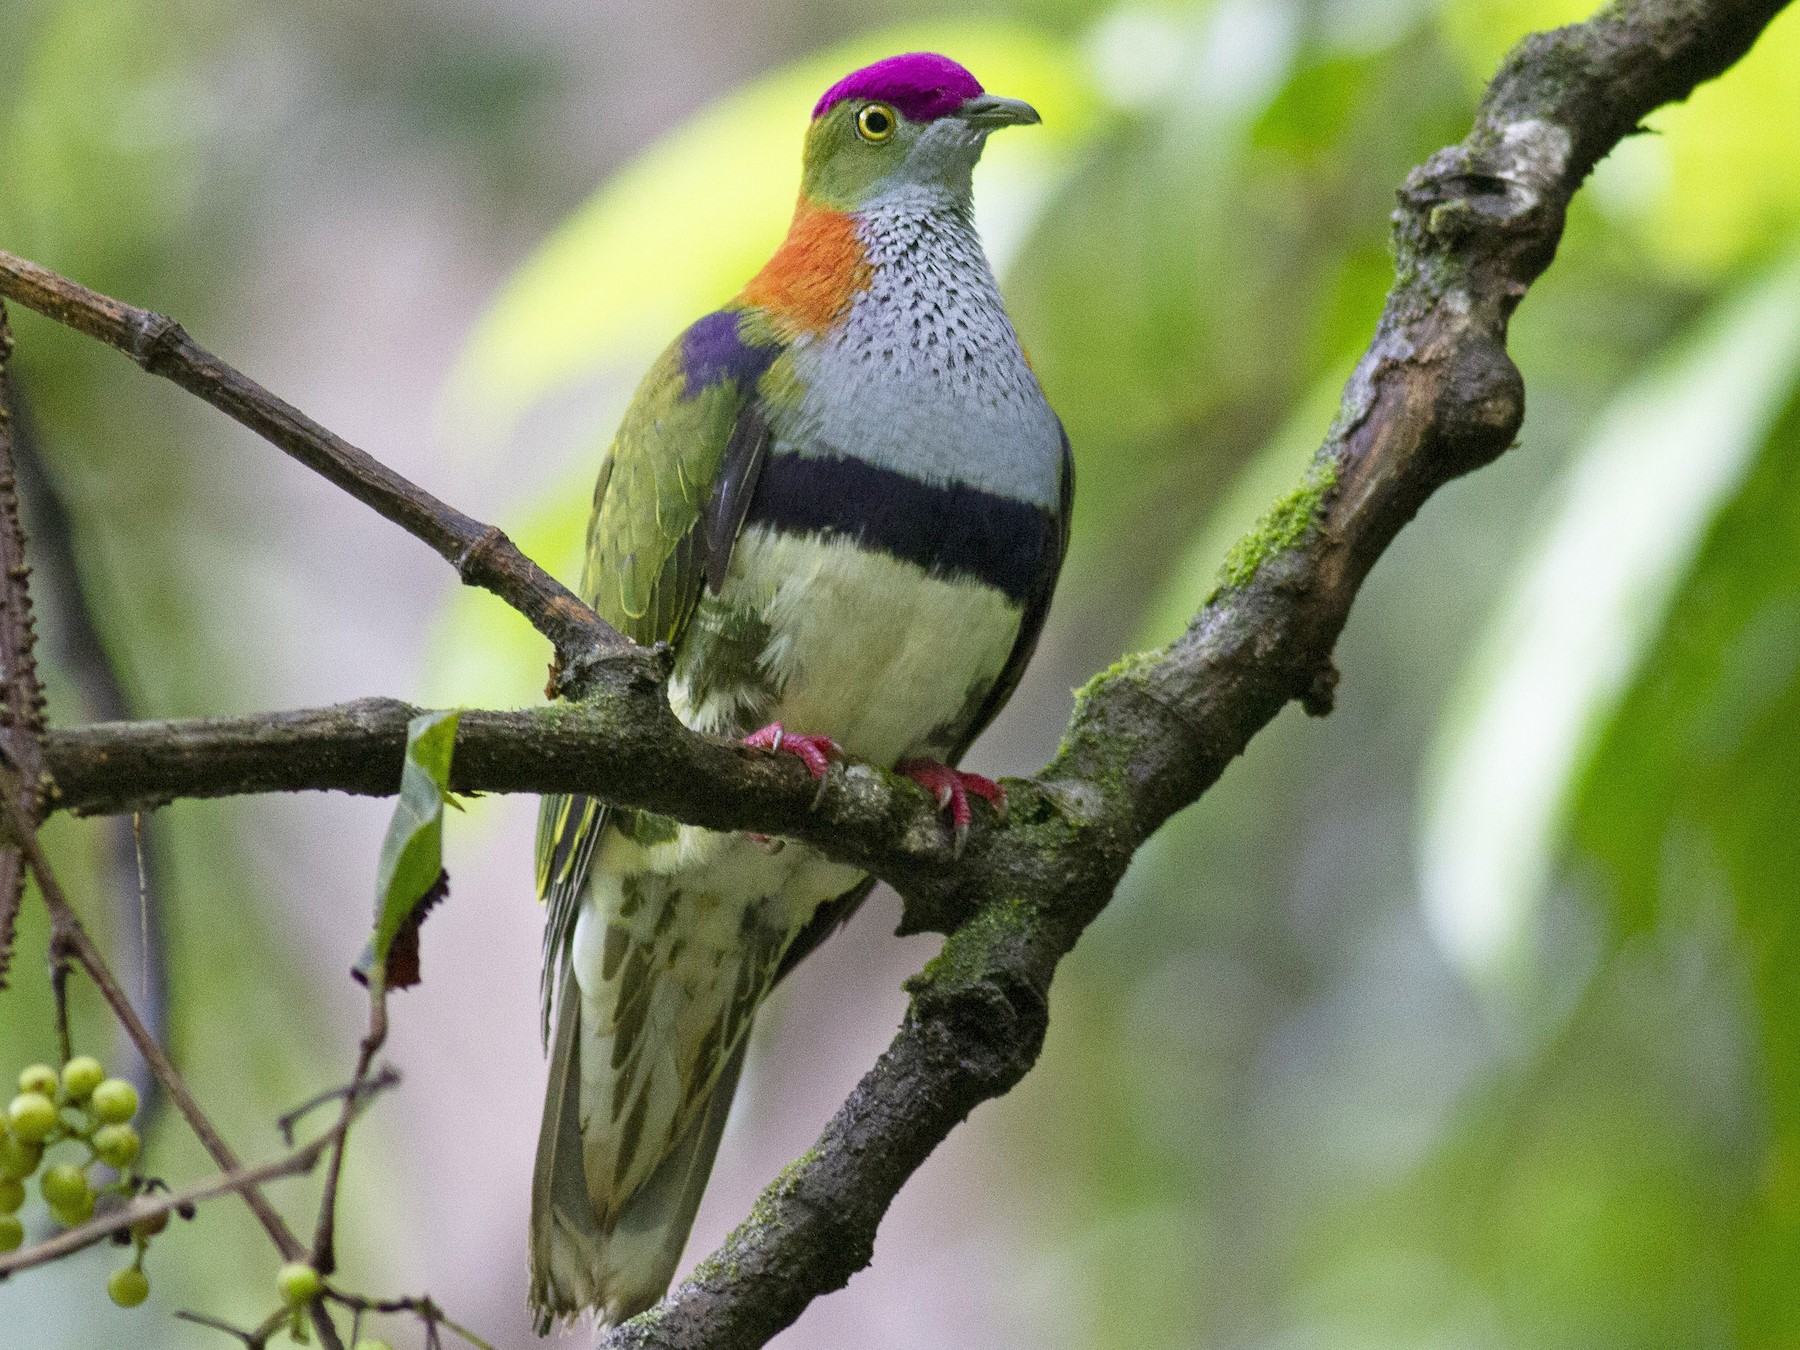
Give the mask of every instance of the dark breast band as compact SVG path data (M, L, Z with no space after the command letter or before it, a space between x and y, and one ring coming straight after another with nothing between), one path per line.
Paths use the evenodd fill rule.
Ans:
M1023 605L1050 560L1060 534L1049 510L962 484L933 485L857 459L774 454L764 463L745 523L759 523L787 533L811 533L855 539L860 546L908 561L937 576L976 578Z

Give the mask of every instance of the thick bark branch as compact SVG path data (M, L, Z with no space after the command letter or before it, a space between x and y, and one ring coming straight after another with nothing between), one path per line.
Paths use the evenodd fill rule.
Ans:
M909 986L913 998L900 1032L807 1154L784 1172L722 1248L656 1308L607 1334L605 1346L746 1350L760 1345L868 1261L880 1218L906 1178L972 1108L1010 1088L1034 1063L1044 1035L1048 989L1058 963L1107 901L1134 852L1170 814L1196 799L1291 698L1323 713L1335 682L1330 654L1369 568L1434 490L1504 452L1523 419L1523 385L1504 348L1509 316L1556 251L1568 202L1596 161L1647 114L1739 60L1785 0L1626 0L1583 24L1528 38L1500 68L1466 141L1439 152L1406 179L1394 219L1397 278L1371 345L1346 389L1341 412L1304 483L1233 553L1220 589L1170 648L1127 658L1084 688L1061 750L1036 780L1012 784L1009 820L982 819L960 857L953 856L924 794L868 769L837 773L817 803L803 770L686 732L667 710L664 667L648 653L593 661L581 710L465 714L456 760L461 785L496 790L582 789L699 824L794 836L895 881L917 926L953 928L941 954ZM404 738L405 706L373 702L262 719L81 729L52 736L45 753L63 805L101 811L178 795L307 787L392 791ZM90 294L73 310L37 270L0 255L0 289L100 336L236 414L246 405L208 357L155 319ZM320 469L422 537L438 539L448 507L395 508L415 490L376 464ZM297 438L311 456L343 444L256 389L251 410L281 409L271 439ZM557 607L511 584L494 586L557 641Z
M1290 698L1322 712L1335 680L1329 656L1363 578L1400 529L1442 483L1493 460L1510 445L1523 417L1523 384L1504 347L1508 320L1527 289L1554 257L1569 200L1597 161L1649 113L1742 58L1785 0L1625 0L1585 23L1529 38L1507 59L1482 102L1471 135L1408 175L1394 220L1397 277L1372 344L1346 389L1341 412L1303 488L1278 507L1227 566L1228 582L1168 650L1125 660L1084 689L1062 749L1037 781L1060 809L1016 818L959 877L976 912L917 981L902 1029L807 1154L783 1173L721 1249L658 1306L602 1338L611 1350L750 1350L792 1322L814 1296L842 1286L870 1257L879 1220L911 1170L980 1102L1007 1090L1034 1062L1044 1033L1047 990L1057 964L1108 898L1136 847L1172 812L1197 798Z
M936 927L949 922L928 907L953 891L955 873L976 861L995 816L981 805L976 829L959 857L928 793L909 781L860 765L835 765L823 786L795 759L695 734L674 719L659 680L614 679L620 667L608 662L585 702L511 712L465 711L459 722L450 786L458 792L588 792L712 828L749 830L801 840L894 882L919 899L918 921ZM420 710L397 700L376 698L316 709L233 718L100 724L48 732L44 748L50 806L84 815L146 810L179 798L322 789L385 796L397 791L409 720ZM1017 784L1017 791L1031 797L1031 784Z
M503 532L461 513L322 426L196 344L174 320L97 293L32 263L0 250L0 294L122 351L148 372L164 376L237 421L433 548L455 567L463 583L487 588L529 619L556 647L559 692L577 692L589 669L601 659L632 660L637 650L567 589L521 553Z

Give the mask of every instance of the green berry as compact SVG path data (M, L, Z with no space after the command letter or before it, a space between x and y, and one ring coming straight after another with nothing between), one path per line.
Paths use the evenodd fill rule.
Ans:
M13 1131L21 1141L30 1144L42 1143L55 1128L59 1119L55 1105L50 1097L38 1092L23 1092L11 1100L8 1110L8 1116Z
M78 1209L89 1192L88 1180L85 1171L70 1164L59 1164L47 1170L40 1184L43 1197L53 1210L62 1209L72 1210Z
M77 1207L90 1188L85 1171L70 1164L59 1164L47 1170L40 1184L44 1199L53 1207Z
M10 1252L20 1247L24 1239L24 1231L22 1223L16 1215L0 1215L0 1253Z
M284 1303L291 1308L301 1308L319 1294L322 1284L319 1274L312 1265L302 1262L291 1262L282 1266L277 1277L277 1288Z
M27 1143L4 1127L4 1122L0 1122L0 1178L12 1180L22 1179L34 1173L41 1161L43 1148L41 1143Z
M22 1206L26 1197L24 1186L20 1180L11 1178L0 1178L0 1215L8 1215L16 1213Z
M93 1137L93 1147L100 1160L113 1168L123 1170L137 1159L141 1146L141 1140L136 1131L128 1124L109 1124L101 1127Z
M19 1089L21 1093L35 1093L54 1099L58 1089L59 1080L55 1070L42 1063L30 1065L19 1074Z
M62 1087L71 1101L79 1102L87 1099L105 1078L104 1068L97 1059L90 1056L76 1056L64 1065L61 1076Z
M127 1266L114 1271L108 1279L107 1290L109 1299L121 1308L135 1307L143 1303L149 1294L149 1282L142 1270L135 1266Z
M103 1123L123 1123L130 1120L137 1112L139 1101L136 1089L126 1080L114 1078L105 1080L93 1089L90 1102L91 1110Z

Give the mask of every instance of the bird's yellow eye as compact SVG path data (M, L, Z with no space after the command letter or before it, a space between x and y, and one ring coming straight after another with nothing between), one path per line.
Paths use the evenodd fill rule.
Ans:
M856 119L857 132L864 140L877 144L887 141L893 136L897 127L897 118L893 108L881 103L868 103L859 110Z

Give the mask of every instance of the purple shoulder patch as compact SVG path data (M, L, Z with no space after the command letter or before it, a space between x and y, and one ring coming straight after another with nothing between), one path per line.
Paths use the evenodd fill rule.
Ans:
M739 334L740 310L724 309L704 316L686 329L681 340L681 366L685 381L685 396L693 398L704 389L727 379L736 379L741 390L752 388L780 352L776 346L760 346L745 341Z
M967 100L985 91L971 73L955 61L936 53L909 53L891 57L851 73L827 90L815 107L813 114L815 121L844 99L871 99L889 103L911 122L927 122L955 111Z

